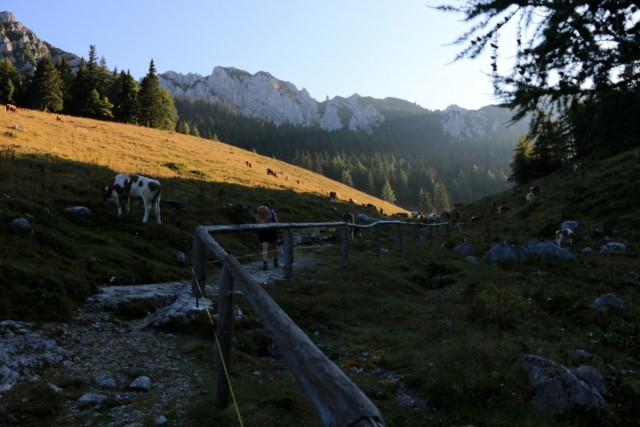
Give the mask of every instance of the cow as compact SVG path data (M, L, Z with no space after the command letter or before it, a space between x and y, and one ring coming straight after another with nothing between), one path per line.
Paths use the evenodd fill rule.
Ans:
M13 104L6 104L6 110L12 112L17 112L17 106Z
M276 172L272 169L271 168L267 168L267 174L270 175L271 175L277 178L278 176Z
M161 197L160 192L161 188L158 180L153 179L138 175L122 173L115 176L113 183L108 186L103 186L103 192L104 200L114 202L117 207L117 215L121 216L123 204L129 213L129 201L130 197L141 197L144 204L144 214L142 222L146 223L152 209L155 210L157 224L161 224L160 209L160 201Z
M568 228L563 228L565 229L556 230L555 235L556 244L560 247L563 242L568 243L571 247L573 244L574 233L573 230Z
M536 194L540 191L540 190L539 186L531 186L530 188L530 192Z
M63 123L64 123L64 118L60 116L56 116L56 121Z
M329 199L334 200L338 200L340 197L339 193L335 191L330 191L329 194Z
M530 191L526 196L526 200L528 205L532 205L534 202L535 198L535 194L534 192L530 190Z
M356 242L360 234L360 229L355 227L351 227L347 226L347 231L349 240L353 241L351 242ZM342 218L345 223L354 224L355 222L355 218L353 214L351 213L345 213Z

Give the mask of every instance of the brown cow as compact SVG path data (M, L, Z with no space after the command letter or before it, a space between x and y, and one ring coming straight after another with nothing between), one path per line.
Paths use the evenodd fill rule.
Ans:
M17 112L17 106L16 106L12 104L6 104L6 110L12 112Z

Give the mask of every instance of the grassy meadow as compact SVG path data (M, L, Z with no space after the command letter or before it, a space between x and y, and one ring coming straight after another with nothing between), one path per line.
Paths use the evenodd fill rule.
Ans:
M218 142L164 131L67 116L63 122L56 120L56 115L29 110L12 113L3 110L0 119L0 227L3 237L0 247L0 318L64 320L81 301L99 285L154 283L190 277L189 262L181 266L175 258L178 250L190 256L194 228L200 224L235 224L252 222L256 206L265 201L271 202L283 222L316 221L337 221L346 211L374 213L360 205L370 203L387 213L405 210L303 169ZM141 223L143 208L140 199L131 200L131 213L116 219L116 207L103 202L101 188L119 172L136 173L159 179L162 185L162 226L155 225L155 216L145 225ZM238 257L255 252L257 244L254 235L246 236L228 242L228 250ZM33 236L24 236L11 226L12 219L26 217L33 227ZM64 210L74 206L86 206L94 213L87 218ZM331 202L326 195L330 191L338 191L342 201ZM277 172L278 178L266 174L267 167ZM187 204L173 203L188 198ZM343 202L350 199L358 204Z
M462 228L434 246L425 240L417 249L408 235L401 252L392 229L383 235L381 255L374 255L368 230L349 250L349 265L343 269L338 239L321 245L296 248L296 257L313 258L314 267L298 269L291 279L264 288L328 356L373 400L389 426L615 426L637 424L637 403L640 399L640 307L639 282L640 198L640 159L631 151L606 160L585 161L577 174L564 169L536 183L541 189L532 207L525 203L526 187L486 197L462 208ZM265 199L273 202L283 222L336 221L345 210L367 212L365 208L330 202L324 193L334 190L361 203L372 203L390 213L403 210L289 165L216 142L154 130L74 118L57 123L54 115L22 110L16 115L0 113L0 126L15 135L3 138L0 165L1 268L0 273L0 312L3 318L64 320L82 298L114 276L116 284L150 283L189 277L189 267L176 262L177 250L189 254L194 227L199 224L228 224L249 222L253 207ZM318 426L321 422L303 393L270 347L270 341L255 320L236 323L231 378L245 426ZM587 363L602 372L608 391L606 408L598 411L574 411L553 419L544 419L530 403L533 391L518 359L525 354L537 354L573 369ZM102 203L99 184L121 171L136 172L161 179L163 199L189 198L187 205L162 205L163 225L141 224L142 207L134 203L131 213L117 220L114 207ZM561 221L576 220L575 262L535 259L490 264L470 262L451 249L465 239L474 245L479 258L497 241L520 245L530 239L551 240ZM194 402L188 416L191 426L238 425L234 408L215 409L211 393ZM201 333L184 336L184 351L200 356L202 375L213 387L211 331L204 326ZM256 253L255 235L214 235L229 252L239 257ZM626 303L625 311L599 311L592 307L594 299L612 292ZM29 237L13 230L9 222L20 215L29 218L35 232ZM86 205L95 213L87 219L66 213L64 207ZM625 253L600 252L600 246L609 240L626 244ZM398 390L416 397L416 408L394 399ZM267 166L282 172L277 180L266 176ZM238 296L236 303L252 318L247 302ZM509 206L509 212L497 215L492 204ZM586 361L576 356L579 348L594 356ZM19 122L25 131L9 129Z

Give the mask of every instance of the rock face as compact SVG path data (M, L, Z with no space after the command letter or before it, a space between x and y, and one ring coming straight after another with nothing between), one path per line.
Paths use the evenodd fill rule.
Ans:
M493 106L488 106L476 111L466 110L454 105L443 111L434 112L409 102L393 98L379 99L354 94L346 98L338 96L320 103L310 96L306 89L299 89L292 83L280 80L266 72L251 73L231 67L215 67L211 75L207 76L192 73L184 74L168 71L158 75L161 84L172 96L196 99L204 99L229 105L244 116L264 119L277 125L286 124L305 127L316 126L327 131L346 130L371 134L391 117L412 117L421 116L435 122L433 138L445 138L455 141L505 138L507 132L513 140L512 130L508 130L506 123L510 115L506 110Z
M36 65L40 60L48 56L51 57L53 63L62 58L66 59L71 66L77 66L81 59L75 55L60 50L41 40L31 31L21 23L17 21L12 13L8 12L0 12L0 26L2 31L0 31L0 58L5 57L9 58L19 71L31 74L35 71ZM25 55L25 50L30 53Z
M370 132L386 119L375 107L357 94L347 98L336 97L322 106L303 88L299 90L294 84L280 80L265 71L252 74L235 68L215 67L212 74L208 76L190 73L185 75L169 71L158 76L162 85L174 96L209 100L213 102L221 102L231 106L244 116L265 119L279 125L287 123L296 126L319 126L323 129L331 131L347 128L352 131L361 131Z

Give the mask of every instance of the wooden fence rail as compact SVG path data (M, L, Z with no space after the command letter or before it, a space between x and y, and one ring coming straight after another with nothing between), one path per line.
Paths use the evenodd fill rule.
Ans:
M325 355L315 345L264 290L234 256L228 254L212 236L210 232L221 232L255 230L262 228L278 228L283 230L285 277L291 277L293 262L293 228L342 227L343 256L346 261L348 242L347 233L348 227L369 228L373 227L377 236L374 240L379 252L379 225L394 224L410 224L397 221L382 221L368 225L361 225L342 222L290 224L285 223L206 226L196 226L192 247L193 277L193 295L200 296L199 289L203 289L206 277L205 270L208 251L222 262L222 269L219 281L220 289L217 316L217 334L220 351L216 351L215 365L216 371L216 406L226 406L229 402L229 386L225 372L230 369L233 322L233 308L234 288L236 284L285 359L290 369L318 412L325 426L348 427L384 427L384 421L378 409L354 383ZM420 230L416 230L418 245Z

